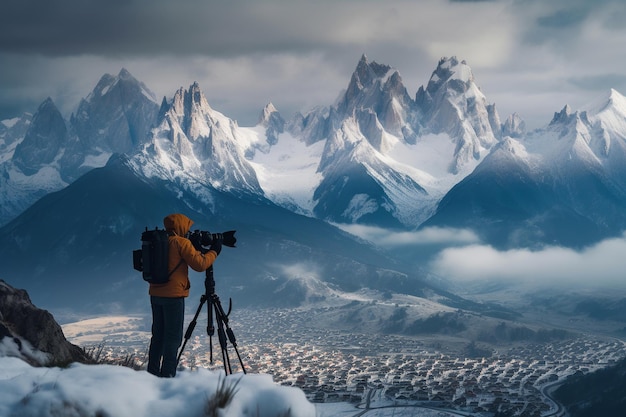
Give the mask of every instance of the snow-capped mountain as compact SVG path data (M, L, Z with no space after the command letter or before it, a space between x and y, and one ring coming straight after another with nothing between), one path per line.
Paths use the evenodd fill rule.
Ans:
M446 133L455 141L456 145L449 168L451 173L460 173L466 165L473 166L476 161L480 161L497 141L502 128L499 117L494 105L488 104L485 97L476 83L471 69L464 60L460 62L456 57L441 59L437 68L433 73L426 88L420 87L416 95L416 103L418 108L423 115L422 124L428 131L435 133Z
M150 156L142 160L141 168L160 171L161 175L173 180L180 175L188 176L219 189L244 194L263 195L254 169L246 158L246 152L252 152L258 141L258 133L249 129L240 129L236 122L211 108L198 84L194 83L188 90L180 89L176 92L171 103L162 102L159 118L156 127L150 132L150 141L144 145L143 154Z
M459 62L455 57L442 59L432 75L427 87L418 89L416 100L411 99L397 70L374 62L370 63L363 54L346 90L330 109L317 109L305 116L298 115L290 127L291 132L309 145L325 139L325 146L318 169L323 179L313 193L315 216L338 223L358 223L389 227L414 228L432 215L438 202L452 186L473 170L497 142L502 128L494 105L489 105L476 84L470 68L465 62ZM512 118L508 128L517 131L519 122Z
M396 69L371 61L363 54L347 86L335 103L286 120L271 103L262 108L257 126L244 127L211 107L197 82L174 93L172 99L163 98L160 109L148 88L123 69L117 76L104 75L68 122L63 120L51 99L44 102L29 122L4 121L0 130L2 222L6 223L44 194L63 188L94 167L102 167L113 153L126 154L127 166L141 176L193 195L200 203L195 208L201 212L215 204L207 187L247 201L271 202L290 211L332 222L370 225L409 230L430 225L472 227L489 242L516 244L587 241L616 233L622 226L624 162L624 98L616 91L584 112L565 107L546 128L526 133L523 120L515 113L501 122L494 105L488 103L466 62L453 57L440 60L427 85L419 88L413 100ZM573 231L565 219L578 219L578 230ZM598 198L587 198L592 193L599 193Z
M124 69L116 76L105 74L87 98L81 101L75 114L71 116L69 122L65 120L51 98L45 100L32 117L3 122L4 128L9 121L11 129L4 130L0 161L0 193L3 203L0 209L0 225L6 223L44 195L61 189L91 169L104 166L113 153L127 153L147 140L148 128L154 125L159 107L151 92Z
M601 101L583 112L564 107L544 129L525 133L523 120L514 113L502 125L494 106L487 103L466 63L455 58L442 59L425 87L420 88L413 100L396 69L369 61L363 55L347 87L334 104L285 120L271 103L262 108L257 126L243 127L210 106L198 83L177 91L158 106L149 90L123 69L117 77L105 75L69 121L65 121L50 98L31 117L1 122L0 190L4 225L0 228L0 275L17 280L36 297L53 297L58 306L83 302L91 309L109 308L117 301L128 307L144 306L145 286L131 266L130 252L139 247L142 228L160 226L163 216L171 212L187 212L200 230L239 230L241 242L235 250L224 249L217 272L219 287L246 303L298 304L317 297L332 297L335 287L347 292L367 288L421 295L425 286L414 266L392 259L327 222L364 224L406 230L429 226L471 228L488 243L500 246L531 246L555 243L578 247L626 229L626 99L614 89ZM98 295L98 303L84 293Z
M320 218L340 223L363 223L396 228L419 221L416 216L428 195L427 191L407 173L408 169L402 166L375 149L362 132L358 121L354 118L349 118L327 139L319 168L324 178L316 189L313 197L316 202L314 213ZM378 125L381 136L385 134L373 113L363 114L366 110L358 111L358 117L367 118L373 123Z
M0 121L0 164L11 158L17 145L23 140L32 120L32 114L28 113L21 116L6 120Z
M15 166L23 173L28 176L32 175L38 172L43 168L51 165L59 156L59 152L68 142L68 131L64 119L52 100L48 97L39 107L33 118L31 125L22 141L17 145L13 154L12 160Z
M568 106L556 113L549 126L518 138L506 137L476 169L443 198L436 213L425 225L446 225L460 227L472 227L488 241L507 247L553 243L571 246L581 246L608 236L615 236L626 228L624 211L626 197L626 99L614 89L608 96L586 111L574 111Z
M377 117L382 127L386 132L409 141L413 140L412 112L414 104L402 82L400 74L390 66L379 64L375 62L369 63L367 57L363 55L356 67L346 91L339 99L335 106L338 114L344 117L353 115L355 111L363 109L370 109ZM383 151L384 145L379 134L374 130L370 140L378 151Z
M74 146L69 152L76 162L79 175L89 169L103 166L112 153L128 153L145 142L149 132L155 123L159 107L155 95L147 87L132 76L126 69L122 69L117 76L106 74L101 78L92 92L84 99L80 103L77 110L70 118L69 124L76 138Z
M67 182L62 179L56 162L62 154L62 150L68 142L68 132L62 117L52 100L48 98L39 107L36 113L26 121L18 119L16 126L22 125L23 136L19 135L13 137L9 143L0 164L0 196L2 200L0 207L0 224L3 224L30 206L35 201L51 192L67 186Z
M487 104L475 83L469 67L455 58L441 60L427 87L419 90L415 101L410 97L397 70L368 60L363 54L346 89L332 106L313 110L305 116L300 113L287 123L275 107L269 103L261 112L257 126L245 128L212 108L196 82L187 90L180 88L169 101L164 98L159 111L151 91L123 69L117 76L104 75L68 122L64 122L50 99L39 109L55 116L34 115L40 119L47 119L48 138L43 146L33 139L45 137L41 132L33 132L15 148L18 152L6 159L3 193L12 200L2 217L5 222L46 193L63 187L88 170L103 165L112 153L137 154L137 167L171 180L182 174L192 182L209 183L218 189L269 199L293 211L340 223L357 223L405 228L414 228L429 217L444 194L480 162L497 136L491 129L498 119L495 109ZM43 187L37 174L41 169L57 180ZM23 194L13 193L17 189L38 189Z
M264 108L261 113L257 124L265 128L266 132L267 143L270 145L275 145L278 141L278 136L284 132L286 123L278 111L272 103L268 103Z

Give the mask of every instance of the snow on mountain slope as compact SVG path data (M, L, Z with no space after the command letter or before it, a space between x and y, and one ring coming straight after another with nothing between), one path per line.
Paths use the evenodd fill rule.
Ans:
M19 117L17 117L0 121L0 164L1 164L11 159L18 144L23 140L32 120L32 114L27 113Z
M157 115L158 105L154 94L147 87L132 76L126 69L121 69L117 76L109 74L103 75L95 87L85 99L81 101L75 113L70 117L70 123L80 140L80 150L89 154L99 149L109 153L126 153L145 141L147 133L154 123Z
M547 243L578 247L621 232L626 226L626 219L623 208L626 204L626 141L622 125L626 124L625 99L613 89L606 98L597 103L588 111L574 111L568 106L557 112L549 125L517 138L505 137L473 172L466 177L443 198L435 214L425 225L436 226L473 227L486 241L504 247L532 246Z
M280 136L276 144L266 149L257 149L251 160L251 164L255 170L261 187L269 199L282 206L299 213L311 216L314 208L313 193L321 181L322 177L318 170L318 166L324 146L323 141L308 145L287 133ZM255 127L255 131L260 138L265 130L261 127Z
M590 120L597 121L601 126L605 130L626 139L626 98L615 89L610 89L608 96L602 97L596 102L589 105L586 110L589 116Z
M0 146L0 172L5 173L0 178L0 192L3 202L0 212L0 224L4 224L18 215L42 196L61 189L91 169L104 166L112 154L129 152L146 139L147 126L152 125L157 114L158 106L148 89L123 69L118 76L105 74L87 98L81 101L77 111L68 122L62 116L51 98L45 99L31 118L22 118L16 123L10 125L11 129L4 133ZM17 129L23 129L23 135L16 136Z
M534 131L516 140L527 151L530 157L541 160L546 168L559 169L568 164L578 161L588 167L594 167L598 170L610 169L611 165L623 165L626 160L626 98L615 90L611 90L608 95L589 106L589 110L574 111L570 106L566 106L556 114L548 127Z
M486 98L476 83L471 69L465 61L460 61L455 57L441 59L436 69L433 73L426 88L420 87L416 95L416 106L423 115L421 123L426 131L434 133L447 133L456 144L454 154L450 156L449 171L455 174L460 172L466 164L481 160L493 145L497 143L502 128L495 106L487 103Z
M409 208L413 205L419 205L419 200L426 191L408 175L394 169L388 164L389 160L374 148L370 142L362 133L356 118L346 118L341 125L326 142L319 168L323 175L323 179L313 196L316 201L314 212L320 218L339 223L369 223L397 227L404 221L409 222L413 221L414 209Z
M316 109L305 116L297 115L287 123L271 103L264 108L255 127L243 127L211 107L197 83L176 92L171 100L164 99L158 112L153 94L123 68L117 76L105 74L93 90L80 104L67 129L68 138L47 143L56 144L61 178L68 182L90 169L103 166L113 153L126 153L137 160L135 167L145 173L176 182L185 177L189 189L200 189L207 185L219 190L266 198L293 211L337 221L385 222L403 227L415 227L432 212L437 201L481 160L489 143L488 118L494 115L485 104L468 66L453 59L441 60L418 104L409 96L398 71L389 66L371 62L363 54L346 90L332 107ZM319 199L324 195L333 200L332 192L345 180L351 184L332 205ZM33 151L17 152L19 161L33 161ZM459 157L466 149L471 149L472 158ZM441 130L443 125L462 126L455 130ZM339 139L347 141L349 149L335 142ZM368 220L362 214L380 213ZM44 164L48 164L51 157L46 154Z
M295 212L311 215L313 206L312 198L314 190L321 180L317 168L323 147L323 142L314 143L308 146L302 141L284 132L282 119L274 106L270 104L264 108L258 125L253 127L243 127L210 106L199 85L195 83L188 89L178 89L170 103L164 102L161 107L161 114L157 126L152 130L150 142L145 145L143 151L135 155L133 165L147 176L187 183L189 189L198 189L204 184L209 184L216 189L265 197Z
M7 201L4 206L16 211L32 203L34 185L42 180L42 193L63 186L91 168L102 166L113 153L127 153L137 171L198 191L209 202L208 188L260 199L268 199L292 211L337 223L357 223L380 227L416 228L432 215L443 197L477 168L492 151L511 153L512 158L493 158L492 163L503 167L508 160L525 166L523 172L547 173L562 178L582 167L610 189L626 187L606 178L626 178L626 99L615 90L585 111L575 111L566 106L546 128L525 134L522 120L514 113L502 125L494 105L488 103L467 63L454 57L441 59L425 87L421 86L412 100L397 69L368 60L363 54L347 86L332 106L320 107L286 122L271 102L262 109L257 126L245 127L212 108L196 82L187 89L180 88L170 100L164 99L159 112L152 93L124 69L116 76L104 75L63 131L60 123L54 131L60 133L37 147L37 132L32 131L27 142L8 137L6 131L18 124L10 121L0 125L0 155L4 180L17 181L0 189ZM59 175L46 175L48 182L33 173L43 166L59 169Z
M454 154L456 145L446 133L441 134L423 134L414 144L396 141L389 151L386 156L391 160L390 165L410 176L425 189L429 197L423 201L429 206L424 212L432 212L439 201L452 187L476 168L482 159L477 160L473 159L464 164L457 173L453 173L448 170L450 155Z
M209 184L217 189L241 193L262 194L255 171L246 158L246 154L259 140L257 132L251 129L242 129L232 120L210 107L198 84L194 83L188 90L179 89L170 103L162 103L159 120L156 127L152 129L150 142L144 146L144 152L148 152L157 158L153 164L154 172L160 172L164 178L176 179L170 174L176 171L186 176L192 177ZM170 173L162 167L169 167Z
M321 134L325 135L325 146L319 164L319 171L323 178L313 197L315 203L314 212L317 217L339 223L357 223L388 227L416 227L434 213L435 207L442 197L477 166L497 142L502 129L495 107L487 104L485 97L476 84L469 65L454 58L441 59L427 87L421 87L414 102L408 94L398 71L388 66L368 61L365 54L360 60L345 91L328 111L317 109L306 116L302 116L290 131L306 143L315 143ZM516 132L521 122L511 118L509 129Z

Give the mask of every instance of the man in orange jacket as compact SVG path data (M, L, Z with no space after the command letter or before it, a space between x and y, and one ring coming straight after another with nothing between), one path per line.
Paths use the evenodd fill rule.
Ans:
M222 242L214 239L208 251L197 250L186 236L194 222L183 214L169 214L164 219L164 226L169 234L169 270L171 274L168 282L161 284L150 284L149 294L150 294L153 321L152 326L152 336L150 344L147 371L152 374L162 377L172 377L176 376L177 355L183 336L185 299L189 294L190 283L188 275L188 266L199 272L207 270L213 264L220 252Z

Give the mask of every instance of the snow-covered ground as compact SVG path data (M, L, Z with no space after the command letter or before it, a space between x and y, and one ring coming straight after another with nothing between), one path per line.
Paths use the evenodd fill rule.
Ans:
M157 378L144 371L136 371L126 367L110 365L92 365L74 364L66 368L32 367L20 359L12 357L0 357L0 417L107 416L123 417L198 416L243 417L335 417L364 415L368 417L435 417L455 415L447 412L415 407L395 407L373 408L361 414L364 410L347 403L311 404L300 389L276 385L269 375L236 374L225 377L222 372L199 369L195 371L181 371L174 379ZM234 387L235 393L231 403L213 415L211 401L222 385Z
M316 416L315 407L308 401L301 390L275 384L269 375L252 375L236 374L225 377L223 372L214 372L203 369L179 372L175 379L156 378L144 371L136 371L122 366L73 364L67 368L34 368L18 358L2 357L0 361L0 417L103 416L130 417L212 416L210 403L222 383L228 386L233 386L236 391L231 403L215 415L222 417L312 417Z
M203 369L179 371L175 379L167 379L154 377L143 370L138 371L122 366L73 364L66 368L52 367L33 367L15 356L13 351L0 349L0 417L96 416L101 415L120 417L198 416L243 417L326 417L357 416L364 412L362 403L358 409L354 404L342 402L313 405L307 400L303 391L298 388L278 385L268 374L236 374L226 377L221 370L214 371ZM119 342L125 344L139 338L149 338L148 333L141 330L145 325L141 317L121 316L111 316L90 319L64 325L63 329L67 338L75 343L79 341L84 344L105 342L115 344ZM391 404L373 403L372 408L363 415L368 417L409 416L426 417L447 415L444 413L422 408L386 408ZM211 400L223 384L234 387L236 392L231 403L216 414L211 414Z

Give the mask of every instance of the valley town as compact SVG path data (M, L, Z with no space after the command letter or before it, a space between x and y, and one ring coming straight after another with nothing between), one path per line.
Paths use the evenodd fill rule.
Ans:
M564 415L562 410L549 393L571 375L591 372L611 365L626 357L626 344L618 339L585 335L544 343L516 343L499 349L485 350L468 341L463 342L442 336L420 337L356 333L318 328L305 324L311 318L306 312L291 310L258 310L233 315L229 323L236 336L236 343L247 372L271 375L276 383L301 388L312 403L351 403L356 415L366 409L393 405L426 407L437 410L448 410L459 415L480 415L553 416ZM101 342L86 348L106 362L125 362L139 368L144 364L150 333L129 328L103 335ZM199 320L182 356L181 365L191 369L201 367L223 371L222 355L216 331L212 339L213 365L209 358L209 339L206 332L206 323ZM241 372L241 367L231 342L226 348L234 372ZM75 343L89 332L85 331L67 338Z

